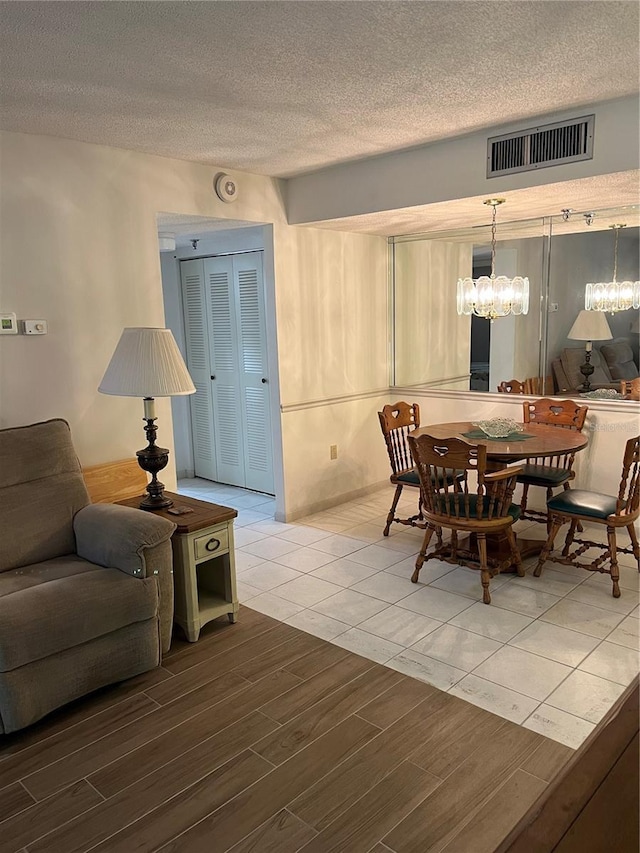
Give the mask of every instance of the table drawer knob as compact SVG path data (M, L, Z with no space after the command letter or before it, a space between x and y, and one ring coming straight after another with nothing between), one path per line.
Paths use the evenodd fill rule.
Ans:
M219 539L212 537L205 545L205 550L209 552L213 552L219 548L221 543Z

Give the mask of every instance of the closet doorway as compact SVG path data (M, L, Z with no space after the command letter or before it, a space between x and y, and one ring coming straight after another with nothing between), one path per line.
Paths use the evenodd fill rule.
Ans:
M195 476L270 494L274 493L272 438L269 399L269 388L262 250L180 261L180 273L184 316L187 365L197 390L190 400Z

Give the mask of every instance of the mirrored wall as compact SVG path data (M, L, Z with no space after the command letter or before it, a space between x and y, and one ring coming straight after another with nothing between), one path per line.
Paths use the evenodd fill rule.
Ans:
M457 315L456 286L457 279L491 274L491 226L395 237L390 240L393 301L393 385L404 388L496 392L501 381L529 380L536 389L561 394L577 390L584 379L578 368L584 361L586 342L567 337L579 313L585 306L585 284L612 281L614 273L614 224L625 224L618 232L616 281L639 280L640 212L639 206L572 213L567 220L562 216L499 223L496 232L495 275L527 276L530 283L529 313L490 320L472 315ZM591 378L592 385L619 387L620 374L638 371L638 311L632 309L605 315L612 336L610 341L593 340L592 364L597 368ZM628 360L630 350L632 362L612 371L604 356Z

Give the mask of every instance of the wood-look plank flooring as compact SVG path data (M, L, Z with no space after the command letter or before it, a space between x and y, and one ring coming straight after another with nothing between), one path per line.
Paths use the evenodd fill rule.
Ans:
M0 853L225 853L436 853L492 853L571 756L570 749L418 681L244 607L236 625L219 620L206 627L196 645L176 639L161 668L73 703L23 732L0 737Z

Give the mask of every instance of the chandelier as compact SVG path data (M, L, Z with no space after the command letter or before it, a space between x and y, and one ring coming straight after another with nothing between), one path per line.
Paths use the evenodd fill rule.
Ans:
M485 200L484 204L492 207L491 254L491 275L474 279L470 278L458 279L457 286L457 315L474 315L492 320L498 317L504 317L510 314L519 315L528 313L529 303L529 280L520 276L511 277L495 275L496 217L496 208L506 200L499 198Z
M629 281L617 282L618 244L619 231L627 224L614 224L609 226L614 232L614 259L613 280L609 282L587 283L585 290L585 309L612 313L612 314L632 308L636 309L640 308L640 281L633 282Z

